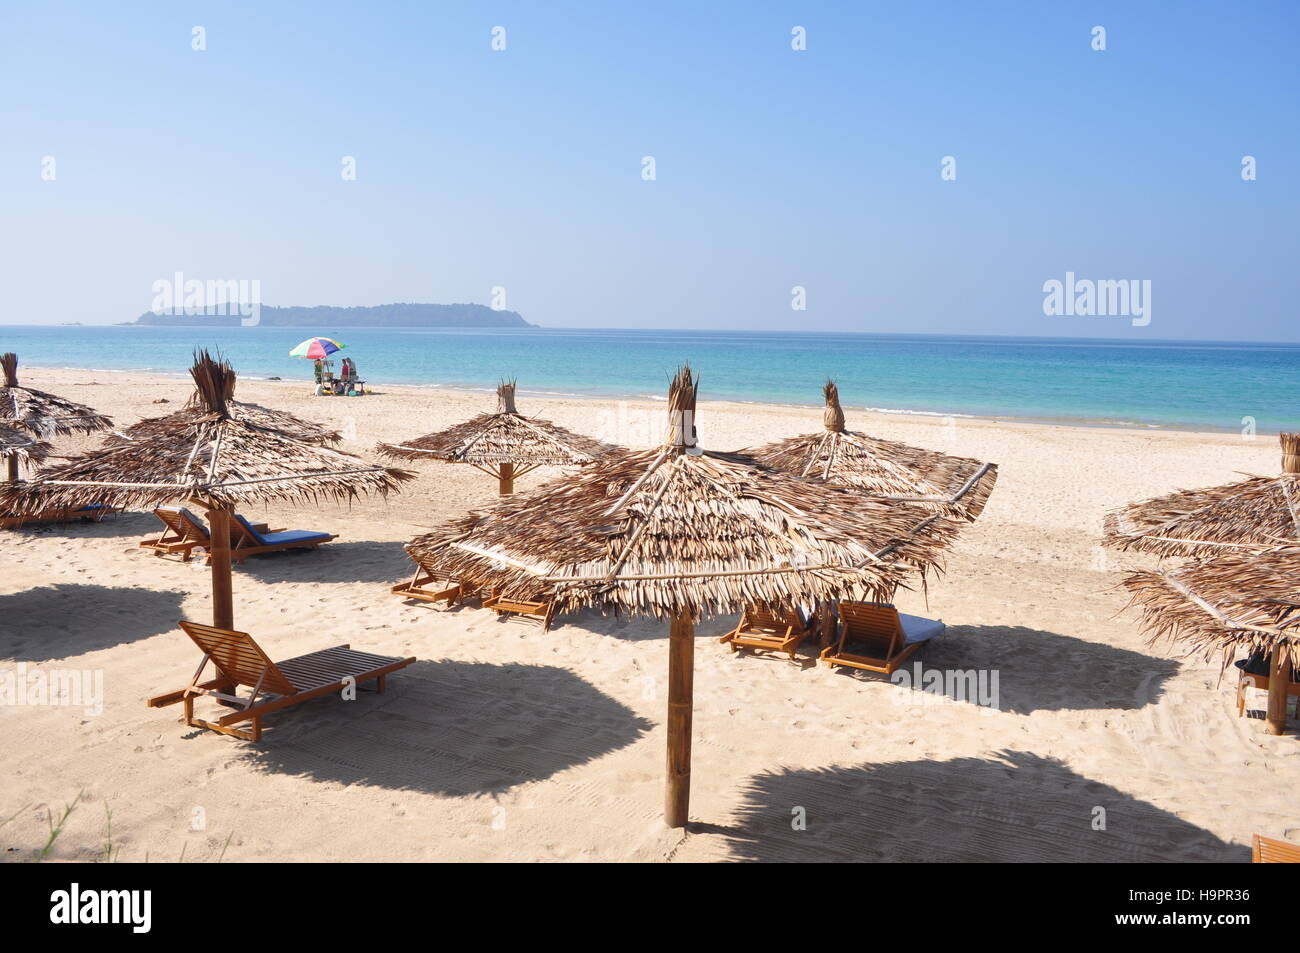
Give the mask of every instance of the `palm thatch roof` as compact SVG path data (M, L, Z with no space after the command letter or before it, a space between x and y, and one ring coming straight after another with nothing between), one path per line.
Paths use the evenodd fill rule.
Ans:
M673 380L669 395L670 432L662 448L642 451L614 450L584 468L558 478L519 498L507 499L413 541L407 548L413 558L450 576L500 586L504 596L554 598L560 611L592 606L660 617L730 613L757 602L775 606L810 605L837 598L888 597L911 570L935 565L945 543L960 530L959 521L916 507L863 500L860 494L773 470L744 454L704 451L697 446L694 423L697 384L686 367Z
M953 456L847 430L836 384L828 379L823 389L825 404L823 431L774 442L751 452L765 465L835 485L857 488L871 498L887 501L913 503L952 512L972 520L981 513L997 479L997 465L967 458Z
M79 433L91 433L109 428L113 425L111 419L97 413L91 408L45 392L20 386L17 373L18 359L15 353L0 354L0 371L4 375L0 387L0 421L20 426L41 437Z
M319 423L306 420L284 411L276 410L252 403L236 401L233 394L237 378L232 374L227 378L229 390L225 395L226 406L232 418L266 429L275 431L294 440L319 445L335 445L341 440L341 434ZM201 394L196 389L182 409L161 417L144 419L119 432L115 431L105 441L106 446L116 446L161 435L170 434L207 413Z
M1280 435L1283 452L1283 474L1275 477L1256 477L1213 488L1179 491L1163 497L1131 504L1107 516L1103 530L1106 543L1119 549L1140 551L1163 556L1206 556L1224 553L1256 551L1288 544L1300 544L1300 434L1286 433Z
M462 424L400 444L380 443L375 450L385 457L403 460L433 459L473 465L496 476L494 469L502 464L513 464L517 477L539 466L563 466L588 464L609 450L608 445L545 420L523 417L515 407L515 381L500 383L497 390L498 408L495 413L479 415Z
M150 506L186 499L202 499L229 506L267 500L297 502L327 498L352 498L364 493L387 493L415 476L407 471L371 465L352 455L295 440L275 430L232 416L226 402L234 372L228 363L216 361L201 351L191 371L197 386L203 412L189 420L177 420L175 431L154 433L139 440L83 455L57 466L42 468L30 482L6 490L6 507L25 514L52 508L99 502L129 507Z
M25 430L0 424L0 460L8 461L15 458L23 466L30 466L42 462L53 449L49 444L39 440Z
M1286 547L1258 553L1234 553L1189 562L1176 569L1129 573L1123 584L1132 594L1132 604L1140 607L1153 642L1163 637L1181 640L1208 656L1220 650L1226 663L1238 649L1270 651L1280 643L1293 665L1300 664L1300 547Z

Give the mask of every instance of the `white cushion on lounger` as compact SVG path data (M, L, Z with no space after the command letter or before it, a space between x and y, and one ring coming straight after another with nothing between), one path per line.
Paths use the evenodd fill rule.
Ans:
M947 627L942 621L928 619L899 612L899 617L905 637L905 644L924 642L943 633Z

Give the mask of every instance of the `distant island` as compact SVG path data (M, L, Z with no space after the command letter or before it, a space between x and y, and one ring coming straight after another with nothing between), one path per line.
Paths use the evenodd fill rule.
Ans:
M481 304L441 304L395 303L386 305L353 307L318 306L305 307L299 306L288 307L261 306L259 325L273 327L400 327L515 328L536 326L525 321L517 311L496 310ZM239 314L188 314L158 313L149 311L127 325L211 327L238 327L243 320Z

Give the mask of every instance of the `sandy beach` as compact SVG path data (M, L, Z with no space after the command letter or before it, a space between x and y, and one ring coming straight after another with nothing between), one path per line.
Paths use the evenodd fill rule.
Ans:
M473 607L450 609L404 603L387 590L412 572L401 546L417 533L496 498L493 480L472 468L428 463L400 495L352 505L245 512L281 527L328 530L340 539L317 552L253 558L235 571L236 624L277 658L338 644L420 660L391 679L386 694L316 701L271 718L258 746L183 726L177 708L147 709L144 698L188 683L199 655L176 621L210 619L209 582L201 560L187 565L153 557L135 544L161 527L150 514L3 533L6 572L0 579L0 669L102 671L104 711L48 706L0 706L6 756L0 795L0 843L8 860L28 860L48 836L46 814L82 795L50 858L90 860L102 855L107 814L120 860L565 860L1247 861L1253 832L1300 842L1300 744L1235 713L1235 677L1171 644L1148 646L1119 584L1122 568L1155 564L1099 547L1103 513L1130 500L1279 470L1276 437L1070 427L973 419L870 414L848 408L851 429L1000 465L999 481L986 509L950 553L943 576L898 597L899 609L944 620L949 631L921 656L925 670L997 672L997 707L938 701L882 679L818 667L810 642L799 660L732 654L716 639L735 619L707 619L697 627L692 828L671 832L662 821L665 625L583 613L561 617L550 632ZM363 398L314 398L307 383L240 380L238 397L329 424L345 434L341 448L371 458L373 446L437 430L493 407L490 394L388 387ZM183 377L25 368L24 383L91 405L123 426L179 408L192 388ZM645 448L663 434L662 402L542 399L521 393L520 410L611 442ZM697 418L703 446L734 450L820 428L819 409L703 402ZM93 447L97 440L62 439L60 454ZM518 481L523 493L557 471L536 471Z

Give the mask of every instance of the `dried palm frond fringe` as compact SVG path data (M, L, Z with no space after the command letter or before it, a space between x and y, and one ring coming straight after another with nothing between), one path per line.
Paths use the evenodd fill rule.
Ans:
M231 417L259 427L276 431L285 436L307 443L326 445L336 445L341 439L341 433L317 422L309 421L285 411L276 410L252 403L236 401L233 395L236 379L233 373L225 379L229 392L223 396ZM197 389L190 397L183 408L167 415L142 420L120 432L114 432L105 441L105 446L117 446L163 434L173 433L179 428L208 413Z
M1146 552L1161 556L1204 556L1255 551L1300 543L1300 473L1288 471L1276 477L1255 477L1218 487L1179 491L1162 497L1131 504L1105 517L1104 537L1106 544L1120 549ZM1300 434L1281 434L1284 472L1290 466L1300 471Z
M1225 666L1238 650L1270 652L1280 642L1293 666L1300 665L1300 548L1286 547L1259 553L1240 553L1193 561L1175 569L1129 573L1123 584L1132 593L1131 604L1140 608L1152 643L1164 638L1182 641L1208 658L1221 652Z
M750 452L760 461L768 466L831 484L856 488L874 499L925 505L973 520L982 512L997 479L997 465L973 459L953 456L845 429L845 417L834 381L827 381L823 389L825 401L824 432L793 437L765 445Z
M709 452L695 447L695 385L688 367L674 377L669 394L669 436L661 448L642 451L615 450L585 467L544 484L523 497L506 499L412 541L406 549L422 566L452 577L499 587L507 597L555 599L560 611L588 607L661 617L731 613L754 603L788 607L844 598L886 598L914 571L937 567L943 549L964 524L921 507L865 500L855 491L827 486L768 468L745 454Z
M366 493L387 494L415 476L407 471L369 464L350 454L295 440L273 429L231 416L226 395L233 391L233 369L200 350L192 370L199 396L193 419L177 421L173 432L157 432L132 442L86 454L57 466L42 468L29 483L6 487L0 506L21 513L99 502L128 507L153 506L191 497L230 505L265 500L296 502L350 498Z
M515 408L515 381L504 381L497 387L498 409L494 414L481 414L466 422L441 431L398 444L380 442L375 451L390 459L413 460L435 459L455 463L465 463L488 469L504 464L514 464L516 477L539 466L566 466L587 464L612 448L592 438L577 434L549 421L521 416Z
M91 433L109 428L113 425L110 418L99 414L89 407L45 392L21 386L17 374L18 359L15 353L0 354L0 370L3 374L3 382L0 386L0 422L23 428L42 438L79 433Z
M30 466L42 462L53 449L48 443L39 440L27 431L6 425L0 424L0 460L8 461L15 458L22 466Z

